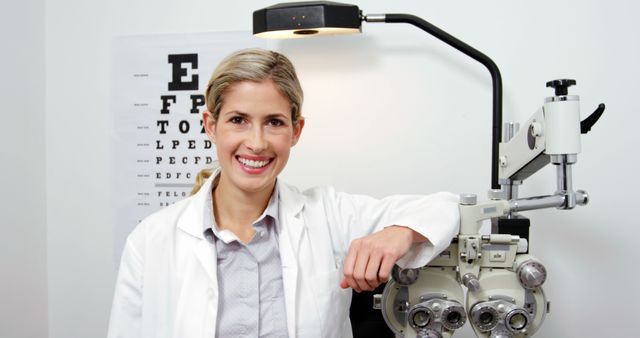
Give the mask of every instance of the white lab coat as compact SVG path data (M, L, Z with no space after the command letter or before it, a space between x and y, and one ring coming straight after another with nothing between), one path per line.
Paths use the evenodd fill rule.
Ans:
M458 231L459 216L456 195L442 193L426 196L396 196L378 200L369 197L339 193L330 188L315 188L302 192L279 181L277 185L280 199L278 238L281 258L287 323L289 337L333 337L340 338L353 337L348 316L352 289L340 289L339 284L342 274L342 264L352 240L394 224L409 226L429 239L427 243L417 244L398 263L407 267L418 267L424 265L449 245L452 238ZM197 194L168 207L148 217L137 226L127 239L117 280L108 333L108 338L215 338L218 305L217 262L215 247L203 237L203 221L207 196L211 190L212 179L208 179Z

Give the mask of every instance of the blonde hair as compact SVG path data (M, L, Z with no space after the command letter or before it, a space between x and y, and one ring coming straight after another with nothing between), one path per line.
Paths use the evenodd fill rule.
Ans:
M208 83L205 95L207 108L214 120L218 119L224 101L226 89L236 83L243 81L253 81L257 82L270 79L274 82L284 96L288 98L291 104L291 116L293 124L297 124L300 117L303 98L303 92L292 63L283 55L277 52L253 48L238 51L224 58L214 71Z
M207 179L212 175L214 170L209 168L208 169L204 169L198 172L197 176L196 177L194 185L190 193L190 196L196 194L200 189Z

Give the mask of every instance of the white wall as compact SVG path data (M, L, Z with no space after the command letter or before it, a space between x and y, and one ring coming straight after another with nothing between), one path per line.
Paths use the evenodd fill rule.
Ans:
M609 105L604 117L583 140L583 152L574 171L575 187L588 190L593 200L589 206L570 211L549 210L528 213L532 219L532 252L546 264L550 276L545 288L553 309L540 333L540 337L568 337L633 336L634 282L638 278L634 240L640 233L634 218L631 192L639 187L633 176L640 169L634 146L640 142L636 127L640 122L636 95L640 50L636 34L640 27L635 17L640 5L627 1L466 1L449 2L387 1L357 1L367 13L406 12L421 16L488 54L499 65L503 75L505 120L525 121L551 92L543 86L547 80L563 77L577 78L579 84L572 92L581 96L584 117L602 101ZM343 190L380 196L391 193L423 193L438 190L475 192L482 196L489 187L491 94L489 75L483 67L418 30L405 25L365 24L363 35L278 42L273 45L293 58L305 89L307 126L283 177L302 187L319 184L332 184ZM50 0L46 2L46 162L49 317L49 338L100 337L105 333L115 277L110 209L110 65L111 39L118 35L150 33L251 30L251 11L270 5L273 1L120 1ZM549 167L523 185L523 195L549 194L555 190L554 171ZM38 155L39 146L25 149Z
M1 153L0 198L1 231L0 240L0 337L15 338L38 338L47 336L47 284L45 184L45 123L44 46L45 42L44 25L44 0L27 0L13 3L0 11L0 62L2 73L0 84L1 121L0 144Z

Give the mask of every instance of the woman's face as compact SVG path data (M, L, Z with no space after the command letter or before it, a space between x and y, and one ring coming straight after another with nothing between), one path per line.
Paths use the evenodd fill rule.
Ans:
M284 169L288 160L291 147L297 143L305 121L301 117L296 126L293 125L291 115L291 102L278 90L271 78L260 82L244 81L233 84L225 91L224 101L218 119L214 121L211 113L205 111L203 118L206 131L211 141L216 144L218 160L222 168L222 172L219 184L223 184L227 187L249 193L272 191L277 175Z

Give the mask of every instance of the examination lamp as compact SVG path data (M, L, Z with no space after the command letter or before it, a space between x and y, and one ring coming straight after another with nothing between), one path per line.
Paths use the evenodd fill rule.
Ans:
M311 1L278 4L258 10L253 13L253 33L257 36L267 38L291 38L321 35L331 35L355 33L361 32L361 22L408 23L421 29L481 63L488 69L492 77L493 95L492 151L492 158L491 185L492 189L500 189L498 178L499 146L501 139L500 129L502 122L502 79L497 65L488 57L479 51L424 20L413 15L405 14L365 14L355 5L346 4L327 1Z

